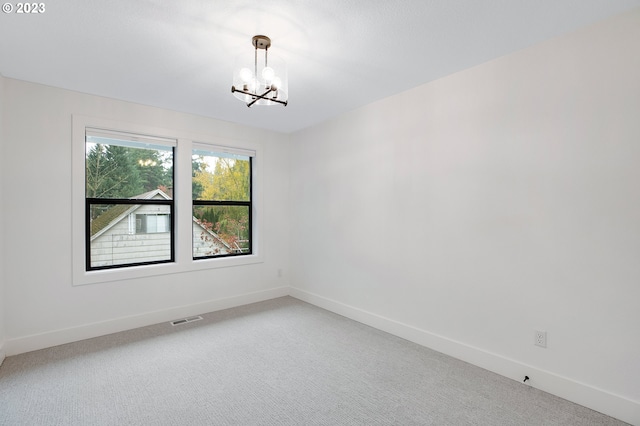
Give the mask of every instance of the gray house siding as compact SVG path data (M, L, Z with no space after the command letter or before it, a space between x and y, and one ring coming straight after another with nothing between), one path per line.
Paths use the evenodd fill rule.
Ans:
M170 211L169 206L155 205L133 205L93 235L90 242L91 262L93 267L99 267L135 263L140 263L169 260L171 256L171 239L169 215ZM214 233L207 230L199 224L196 218L192 218L193 257L197 257L228 254L234 251ZM146 194L145 199L168 199L167 195L159 190Z

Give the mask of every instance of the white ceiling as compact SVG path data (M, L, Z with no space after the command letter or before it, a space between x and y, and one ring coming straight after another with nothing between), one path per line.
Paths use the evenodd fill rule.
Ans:
M371 102L552 38L633 8L640 7L639 0L225 0L41 0L46 6L43 14L0 13L0 74L8 77L285 132L296 131ZM270 52L284 58L289 68L289 106L248 107L231 95L232 69L236 54L252 52L251 36L264 33L273 40Z

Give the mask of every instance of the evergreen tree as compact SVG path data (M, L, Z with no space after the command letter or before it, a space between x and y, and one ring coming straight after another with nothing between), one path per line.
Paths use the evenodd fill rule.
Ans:
M164 158L160 151L156 150L129 148L124 148L128 150L128 154L138 172L142 188L142 192L148 192L162 187L167 188L172 188L172 181L173 165L171 159Z
M105 145L97 144L90 149L86 157L86 196L90 198L130 198L160 188L170 190L173 186L173 166L171 156L164 156L159 150L142 149L112 145Z
M192 156L192 199L195 200L200 199L204 186L194 178L204 172L206 165L202 156Z
M108 191L101 197L116 198L130 198L145 192L141 175L140 170L131 154L131 148L114 145L108 145L105 151L105 159L108 164L113 165L114 172L105 177L105 186Z
M115 172L115 164L110 164L106 161L105 154L105 145L97 144L92 147L86 157L86 197L91 198L96 198L103 197L106 193L110 192L110 188L107 188L105 181L107 177Z

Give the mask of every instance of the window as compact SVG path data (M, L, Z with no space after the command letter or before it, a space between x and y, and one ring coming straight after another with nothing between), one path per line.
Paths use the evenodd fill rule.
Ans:
M198 133L155 126L150 122L139 124L74 114L72 118L72 285L85 285L260 263L264 261L263 215L258 213L262 205L263 159L260 142L240 141L207 133ZM224 190L225 196L196 191L214 187ZM215 177L216 186L204 181L205 177Z
M252 253L252 158L255 152L223 147L202 146L192 150L192 212L193 218L192 247L193 259L201 259L228 256L247 255Z
M170 231L170 215L166 214L136 214L136 234L145 233L164 233Z
M90 128L85 129L85 236L86 270L94 270L169 262L173 262L175 257L173 226L174 211L173 190L173 168L175 140Z

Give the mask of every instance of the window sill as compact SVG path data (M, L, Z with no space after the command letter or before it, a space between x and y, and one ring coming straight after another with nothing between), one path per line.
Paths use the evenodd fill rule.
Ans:
M171 263L147 265L92 271L85 271L73 277L73 285L77 286L94 284L117 281L137 279L172 274L177 274L189 272L222 268L243 266L247 265L263 263L263 257L255 254L252 255L194 260L180 264L175 262Z

